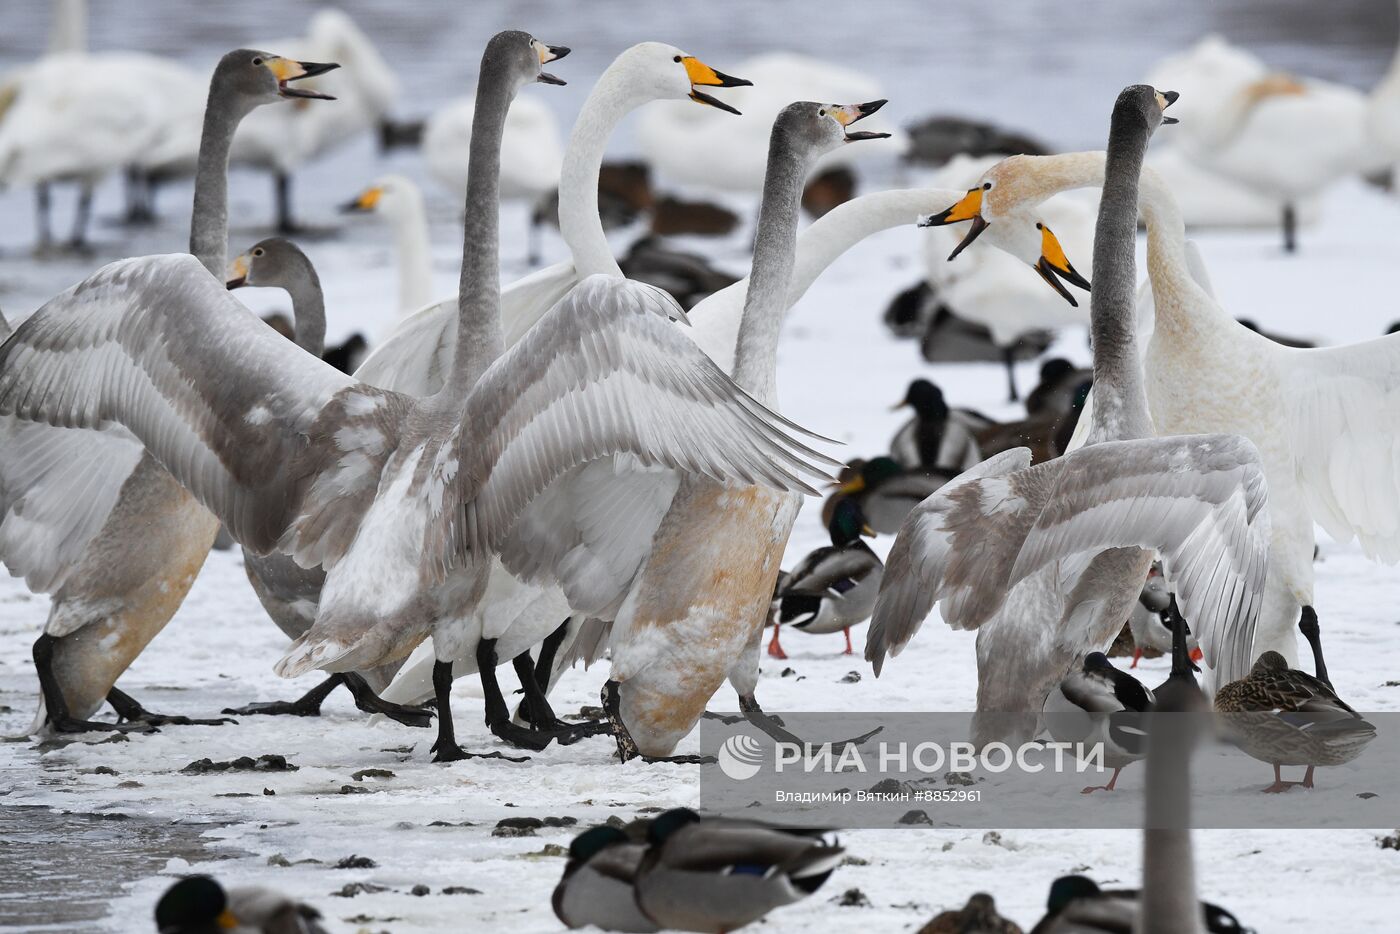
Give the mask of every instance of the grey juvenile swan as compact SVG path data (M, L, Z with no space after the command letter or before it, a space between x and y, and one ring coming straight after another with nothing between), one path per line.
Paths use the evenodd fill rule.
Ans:
M255 244L231 262L226 285L230 290L247 286L279 288L287 292L292 302L296 345L319 359L324 351L326 321L323 291L315 268L303 251L289 240L273 236ZM245 572L260 602L276 625L291 639L301 638L314 622L325 574L321 567L303 568L285 554L259 555L243 549ZM385 702L377 696L398 668L397 662L364 673L344 672L333 674L296 701L256 703L221 711L232 715L319 715L322 702L337 687L344 683L361 711L384 714L407 725L427 727L431 722L431 712Z
M443 389L423 399L369 386L340 373L274 334L188 256L145 257L113 263L37 311L0 350L0 414L78 428L115 425L131 433L247 547L259 553L286 551L304 566L324 565L327 573L315 624L278 665L279 674L362 670L400 659L431 634L443 660L453 658L472 634L465 625L484 590L494 551L530 501L556 477L584 462L616 453L714 478L759 483L779 490L810 490L800 474L822 475L809 459L825 459L785 433L792 426L748 396L668 322L683 313L655 289L606 277L588 277L538 322L518 344L502 354L496 210L476 211L466 229L455 360ZM510 99L523 83L548 77L539 70L557 52L519 31L493 36L482 59L469 194L472 203L495 206L501 128ZM439 689L439 759L462 759L449 716L450 665Z
M1239 436L1222 434L1153 438L1135 339L1135 242L1139 175L1147 143L1174 97L1140 84L1124 90L1114 107L1110 131L1108 176L1096 229L1091 319L1095 387L1101 398L1085 447L1031 468L1028 448L1006 451L967 471L917 507L904 523L889 557L865 652L878 675L886 655L900 651L938 600L944 620L955 629L975 629L994 616L1017 584L1043 569L1064 610L1047 619L1044 606L1015 619L1007 653L1019 683L1051 685L1084 653L1107 646L1137 598L1155 549L1161 553L1208 661L1233 672L1246 670L1265 574L1269 525L1265 484L1255 446ZM1031 652L1030 646L1048 639L1060 646L1058 652Z
M194 722L152 714L112 685L174 615L202 565L217 532L218 522L126 433L57 430L5 419L6 439L0 451L0 556L13 574L24 577L31 589L54 595L47 625L33 648L43 696L34 731L47 724L60 733L113 727L85 719L107 699L123 719L153 724ZM220 277L224 274L227 225L227 173L230 143L240 120L258 106L287 98L323 98L319 93L290 87L286 82L328 71L336 65L301 63L256 50L239 49L224 55L211 78L195 183L189 250L204 268ZM82 291L84 302L100 302L106 296L95 288L103 273Z

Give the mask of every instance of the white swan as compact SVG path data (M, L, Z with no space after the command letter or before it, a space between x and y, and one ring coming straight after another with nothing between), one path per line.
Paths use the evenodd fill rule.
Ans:
M418 185L404 175L392 174L380 177L367 188L342 206L341 211L348 213L372 213L384 217L393 232L398 268L398 311L401 316L406 316L420 309L432 299L432 261L427 218L423 195Z
M1031 468L1027 448L1000 453L950 482L910 513L891 551L867 642L866 657L880 673L886 654L895 654L911 639L936 601L946 622L956 630L991 626L1002 635L1009 691L1036 691L1028 715L1038 711L1049 688L1077 657L1104 646L1117 633L1139 593L1155 549L1173 573L1179 598L1209 662L1231 673L1247 669L1263 588L1269 522L1260 456L1248 439L1225 433L1153 438L1136 344L1134 243L1141 164L1147 142L1174 97L1140 84L1124 90L1114 108L1109 141L1109 163L1095 238L1096 278L1091 311L1095 381L1100 398L1085 447ZM1009 616L1008 595L1030 589L1046 598L1026 616ZM985 225L987 207L1002 183L987 176L979 203ZM979 684L986 683L979 634Z
M723 74L677 48L661 43L643 42L622 52L599 78L580 111L569 140L560 183L560 229L573 261L546 267L512 284L502 291L502 319L507 347L520 338L546 310L584 277L596 274L622 276L607 240L598 211L598 176L608 140L616 126L631 111L655 100L690 100L727 110L732 110L701 89L746 83ZM435 391L451 368L457 318L455 296L423 309L403 321L357 370L357 379L417 395Z
M1283 222L1285 249L1294 250L1297 204L1313 197L1336 180L1377 166L1378 160L1367 129L1368 96L1360 91L1328 82L1266 73L1257 59L1214 38L1202 42L1188 54L1160 63L1147 78L1151 84L1177 88L1188 102L1177 143L1197 164L1242 186L1271 201Z
M1014 345L1027 333L1088 325L1088 315L1069 291L1057 283L1048 271L1041 275L1052 285L1053 293L1013 268L1021 261L1037 263L1040 256L1052 255L1038 248L1027 255L1014 255L1004 250L982 250L950 263L958 253L959 234L951 230L931 230L924 247L927 277L943 302L958 316L986 327L997 345L1004 348L1010 400L1019 399L1014 374ZM1093 239L1095 201L1069 195L1049 200L1037 207L1037 217L1070 255L1086 257ZM933 177L938 185L975 193L983 172L997 161L994 157L973 158L960 156L952 160ZM1077 271L1062 262L1056 272L1081 289L1086 287L1093 274L1091 266ZM947 218L932 220L935 226L963 216L956 210Z
M234 143L231 162L270 172L274 176L278 231L286 233L296 229L291 203L291 176L299 167L377 127L388 114L398 94L398 79L370 40L344 11L323 8L312 16L306 37L290 37L269 46L289 50L287 54L314 61L336 61L343 66L337 73L318 80L311 86L338 99L336 107L280 108L255 114L241 126Z
M531 212L529 258L531 264L539 262L538 231L544 219L539 209L541 202L558 188L564 154L557 116L543 101L527 95L517 98L508 114L503 149L501 195L503 200L523 202ZM446 104L431 115L425 127L422 142L423 157L431 175L458 200L465 192L467 159L472 129L473 98L465 95Z
M1282 346L1247 329L1228 315L1193 274L1182 221L1171 193L1151 171L1143 174L1141 210L1148 228L1148 268L1155 308L1154 328L1144 356L1148 399L1156 432L1163 435L1207 430L1237 433L1253 440L1263 458L1274 515L1266 593L1253 655L1274 649L1296 666L1297 652L1293 629L1303 607L1313 605L1314 521L1342 542L1356 538L1369 557L1391 563L1400 560L1400 460L1390 440L1400 431L1400 335L1339 347L1304 350ZM1103 183L1103 153L1076 153L1050 157L1012 157L986 174L995 186L984 203L983 216L994 226L1000 211L1022 211L1058 190ZM1218 682L1207 672L1207 686Z
M869 100L886 97L876 80L848 67L798 54L772 52L743 61L738 69L753 85L732 95L733 106L743 113L736 128L733 121L716 114L673 105L653 108L639 118L636 136L645 158L664 179L695 186L756 193L762 188L771 126L779 111L794 99ZM826 155L818 165L824 168L882 156L890 160L899 155L907 143L905 134L877 119L871 128L891 133L890 140L864 147L865 153L839 150Z

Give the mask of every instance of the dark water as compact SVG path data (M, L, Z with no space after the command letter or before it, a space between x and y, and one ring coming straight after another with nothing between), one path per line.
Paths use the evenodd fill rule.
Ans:
M107 902L121 894L125 885L160 871L173 856L192 861L211 858L200 837L213 824L178 823L113 812L101 814L73 814L42 807L0 805L0 931L69 931L100 930L96 922L107 914Z

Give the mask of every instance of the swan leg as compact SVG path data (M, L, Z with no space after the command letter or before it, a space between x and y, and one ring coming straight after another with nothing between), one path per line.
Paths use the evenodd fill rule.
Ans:
M485 753L468 753L456 743L450 703L450 694L453 678L451 661L437 660L433 670L433 683L436 703L439 715L437 739L431 748L434 762L459 761L472 758L498 758L516 762L529 761L528 757L512 757L497 751Z
M152 726L177 725L205 725L214 726L237 723L237 721L226 717L207 719L192 718L180 715L168 715L155 713L147 710L136 700L114 686L109 691L106 699L118 714L121 721Z
M126 204L124 223L130 225L150 224L155 218L152 208L149 194L150 190L149 174L135 165L126 167L124 175L124 188Z
M377 694L362 675L352 672L342 673L343 680L354 699L357 709L372 714L381 714L406 726L424 728L429 727L434 714L432 710L423 707L402 705L386 701Z
M1123 768L1119 767L1113 770L1113 773L1108 783L1103 786L1089 786L1082 789L1081 793L1087 795L1099 790L1113 792L1116 787L1116 781Z
M803 746L814 745L787 730L782 720L763 711L753 694L739 696L740 710L749 722L777 741L795 744ZM883 730L883 725L859 736L831 743L832 752L839 754L848 746L859 746Z
M1296 252L1296 211L1293 203L1286 203L1282 209L1282 226L1285 252L1290 253Z
M542 206L537 206L531 210L527 232L527 263L532 268L538 267L542 260L542 229L544 221L544 212Z
M291 195L291 178L288 173L276 172L274 178L274 189L277 218L276 227L278 233L285 234L293 234L299 232L299 227L292 218Z
M78 719L72 716L52 667L54 644L58 641L55 637L45 634L36 639L32 650L44 705L46 725L58 733L76 733L92 731L129 732L157 732L152 726L142 723L133 724L111 723Z
M526 651L511 661L523 688L525 699L524 705L531 727L531 731L548 739L553 738L561 745L570 745L584 738L609 732L610 727L606 720L588 721L576 724L569 724L559 719L551 708L538 674L539 668ZM512 722L512 728L519 728Z
M35 185L36 205L36 217L37 239L36 249L41 252L49 250L52 246L51 215L51 189L48 182L40 182Z
M252 703L239 708L224 708L221 713L239 716L268 715L283 715L309 717L321 715L321 706L326 697L344 682L344 674L333 674L296 701L281 701Z
M771 657L785 661L788 657L780 644L779 639L780 624L775 620L773 627L773 635L767 647L767 654Z
M1003 349L1003 360L1007 373L1009 392L1009 401L1014 402L1020 401L1016 383L1014 371L1015 359L1015 351L1013 346L1009 346Z
M73 229L69 241L69 249L78 252L84 252L88 248L86 234L90 219L93 195L93 186L88 183L82 183L79 189L79 194L75 212Z
M546 698L548 693L558 650L568 633L570 618L566 620L540 643L539 652L534 664L534 681ZM535 725L531 718L530 704L523 700L517 707L512 722L524 725Z

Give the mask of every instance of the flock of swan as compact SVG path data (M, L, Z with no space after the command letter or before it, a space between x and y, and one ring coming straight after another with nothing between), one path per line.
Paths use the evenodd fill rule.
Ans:
M494 35L483 52L474 93L430 120L422 145L431 172L464 203L458 294L432 301L424 196L402 175L381 176L343 208L385 215L400 255L399 323L350 374L324 362L327 310L316 268L292 239L269 237L228 260L228 168L241 161L274 174L279 228L294 231L289 178L300 164L386 115L391 72L344 14L318 14L308 40L225 53L206 86L155 61L96 56L81 67L81 4L64 3L67 42L35 67L74 69L85 82L157 81L175 91L137 141L84 154L55 145L64 109L21 79L0 103L0 179L37 185L44 244L49 184L75 180L83 191L74 242L83 241L92 187L108 171L130 171L142 211L160 177L194 173L188 253L131 257L101 267L18 323L0 346L0 561L52 604L33 651L40 687L36 734L234 723L151 713L115 683L178 610L222 527L243 550L247 576L268 615L292 642L274 668L286 678L322 670L328 679L301 699L226 710L228 716L311 714L342 684L364 711L436 731L435 762L503 754L462 748L451 713L454 678L480 679L486 724L503 745L529 751L609 735L621 760L668 761L728 682L745 717L772 735L789 735L758 703L759 661L766 625L791 628L833 634L870 620L863 654L880 676L935 610L950 628L976 630L978 742L1032 738L1070 709L1090 714L1116 770L1148 760L1143 892L1106 893L1079 876L1057 881L1040 931L1215 931L1224 909L1198 906L1187 830L1192 735L1154 731L1144 745L1124 744L1099 715L1206 709L1266 716L1266 727L1240 727L1240 747L1274 769L1273 792L1288 790L1281 767L1338 765L1361 755L1375 731L1338 697L1322 659L1313 586L1314 523L1388 564L1400 558L1400 335L1328 349L1287 348L1235 321L1214 297L1176 188L1209 169L1214 184L1274 206L1293 249L1297 219L1324 182L1370 167L1400 109L1400 77L1366 96L1274 74L1209 41L1159 70L1212 82L1213 94L1168 91L1167 77L1125 89L1114 104L1104 151L1005 157L947 169L959 186L881 191L850 199L799 231L805 182L893 134L866 128L884 99L826 101L824 77L780 56L760 60L737 78L674 46L645 41L622 52L597 80L565 142L539 104L517 106L523 86L563 84L551 71L570 51L515 30ZM920 380L904 398L915 414L886 457L844 466L828 438L778 413L778 350L785 314L839 255L873 232L919 222L939 251L939 294L985 326L999 354L1032 329L1089 321L1093 373L1048 366L1024 422L992 453L990 427ZM820 837L684 811L629 828L594 828L576 839L553 905L565 924L619 930L732 930L814 892L843 851ZM606 238L598 187L612 130L642 109L641 143L667 177L760 193L750 273L685 310L666 290L625 275ZM161 931L268 930L289 912L314 925L314 911L266 893L232 893L199 878L177 884L157 911ZM520 200L536 219L557 187L559 228L571 259L501 284L500 206ZM1102 654L1144 605L1174 657L1169 682L1150 690ZM548 697L562 670L607 658L600 721L564 722ZM802 500L842 473L825 519L833 541L785 573L780 567ZM243 285L284 288L294 307L291 339L269 328L230 293ZM1254 147L1318 114L1337 122L1271 173ZM726 139L725 122L742 108L765 118L763 139ZM1302 709L1335 721L1323 740L1281 715ZM513 712L496 674L509 662L525 697ZM137 119L115 95L90 129ZM1134 249L1140 217L1147 229L1147 282L1139 289ZM884 563L860 538L872 528L897 535ZM1313 646L1314 675L1298 670L1297 627ZM979 894L964 909L991 930L992 900ZM1101 192L1096 211L1059 196L1085 186ZM108 702L119 722L91 719Z

